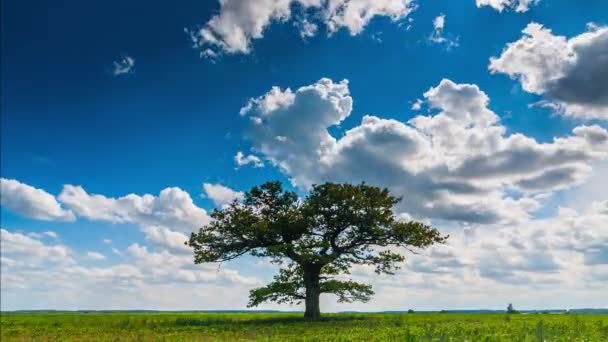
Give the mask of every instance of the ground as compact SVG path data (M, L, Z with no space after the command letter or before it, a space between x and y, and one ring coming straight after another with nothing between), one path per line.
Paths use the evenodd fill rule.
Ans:
M35 313L3 313L0 317L1 341L207 341L238 341L253 340L276 341L473 341L608 341L608 315L530 314L511 315L501 314L439 314L421 313L387 314L327 314L319 321L311 322L301 318L302 313Z

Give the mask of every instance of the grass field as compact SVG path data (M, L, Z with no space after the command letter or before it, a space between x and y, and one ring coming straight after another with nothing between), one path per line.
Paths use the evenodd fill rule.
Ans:
M214 341L239 341L246 340L279 341L291 340L298 341L428 341L608 341L608 315L553 315L541 314L519 315L485 314L327 314L319 321L311 322L300 318L301 314L280 313L83 313L47 313L43 314L2 314L0 324L2 341Z

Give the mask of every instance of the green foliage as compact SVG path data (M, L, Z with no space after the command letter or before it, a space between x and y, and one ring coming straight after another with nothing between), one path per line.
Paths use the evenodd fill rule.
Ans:
M447 241L447 236L443 236L437 230L419 222L398 220L393 213L393 208L401 199L391 196L388 190L362 184L356 185L327 183L314 186L306 198L300 201L295 193L284 190L280 182L268 182L247 192L242 201L235 201L228 206L212 213L213 222L192 234L187 244L194 248L194 262L198 263L227 261L246 254L270 258L274 263L282 265L287 261L288 265L266 286L251 291L249 305L255 306L268 301L287 303L306 301L307 307L315 303L310 301L310 296L318 297L321 293L335 294L340 302L368 301L373 294L371 286L348 280L336 280L335 276L349 273L352 265L365 265L374 267L377 273L392 274L405 259L404 255L396 251L395 246L411 251Z
M242 341L452 341L489 341L493 342L522 341L541 341L561 342L572 341L603 342L608 340L608 315L541 315L451 314L328 314L316 321L305 320L295 313L100 313L9 314L3 313L0 317L0 338L1 342L24 341ZM504 317L511 318L505 322Z

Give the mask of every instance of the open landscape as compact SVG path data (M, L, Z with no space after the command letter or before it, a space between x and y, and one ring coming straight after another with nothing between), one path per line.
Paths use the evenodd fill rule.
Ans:
M523 314L517 315L493 314L429 313L361 313L327 314L320 320L313 322L303 319L299 313L64 313L36 313L4 314L1 318L1 341L288 341L489 341L503 342L520 341L570 341L603 342L608 340L608 314Z
M0 341L227 341L608 342L608 24L608 0L62 0L56 1L0 0Z

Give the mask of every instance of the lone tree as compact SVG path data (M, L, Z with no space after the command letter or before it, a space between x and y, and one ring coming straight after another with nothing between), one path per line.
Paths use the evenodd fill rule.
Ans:
M354 281L336 279L337 275L348 274L353 265L373 265L377 273L392 274L406 258L388 247L401 247L411 251L415 248L424 248L436 243L443 243L448 238L435 229L419 222L398 220L391 209L400 199L390 195L388 190L362 184L358 185L327 183L314 186L306 198L300 201L294 192L284 190L280 182L268 182L247 192L241 201L234 201L230 205L212 213L212 222L191 235L186 244L194 248L194 263L219 262L231 260L247 254L259 257L269 257L273 263L283 266L270 284L250 291L249 307L256 306L264 302L293 303L305 302L305 317L314 319L320 317L319 297L322 292L337 295L339 302L368 301L374 293L370 285L358 283Z

